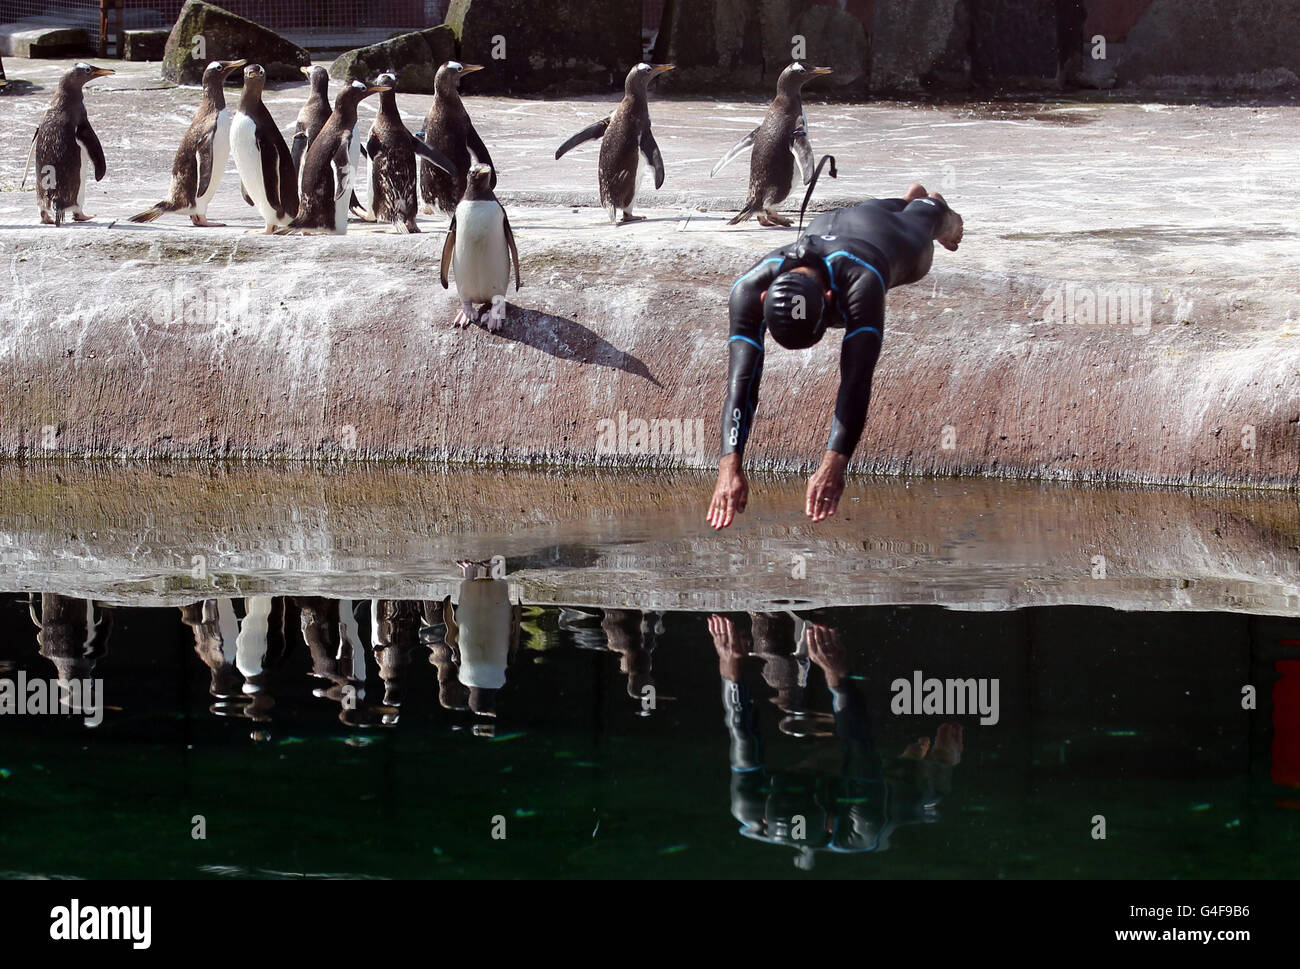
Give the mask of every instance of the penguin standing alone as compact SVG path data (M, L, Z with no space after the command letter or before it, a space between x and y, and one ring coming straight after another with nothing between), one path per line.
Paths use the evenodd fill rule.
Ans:
M804 185L811 179L814 166L812 151L807 138L807 124L801 101L801 87L813 77L831 74L831 68L819 67L808 68L796 61L785 69L778 79L777 92L760 125L738 142L717 164L710 173L711 178L737 156L752 148L748 199L740 213L728 222L733 225L747 220L757 213L760 224L767 226L791 226L791 221L779 215L775 207L788 196L792 185L794 162L798 163Z
M423 133L424 142L450 160L457 174L451 175L440 172L429 163L421 163L420 184L425 213L432 214L435 206L446 215L453 215L467 188L467 173L473 164L487 165L491 171L490 190L496 187L496 172L489 153L474 127L465 108L459 92L460 79L466 74L481 70L483 66L450 61L439 67L436 75L434 100L425 119Z
M569 150L585 141L604 137L599 155L598 176L601 203L608 213L611 222L617 222L617 211L623 211L622 223L641 221L645 217L632 215L632 209L644 164L650 165L655 171L655 189L661 188L665 177L662 158L652 133L648 107L647 86L654 77L674 69L674 65L652 65L641 63L630 70L625 82L625 96L611 115L577 133L557 149L555 156L557 160Z
M93 166L95 181L102 180L106 172L106 162L101 144L88 119L84 101L84 85L94 78L113 75L114 70L101 68L82 62L65 74L34 136L32 149L37 167L37 198L42 223L60 226L65 212L71 210L75 221L88 221L94 217L84 212L87 178Z
M246 67L240 102L231 124L230 141L236 169L241 179L241 191L246 202L258 209L266 223L265 234L272 234L277 227L286 225L298 214L298 198L291 154L285 141L262 99L266 77L262 66L254 64Z
M440 271L442 288L448 288L448 267L453 267L462 308L452 325L466 326L478 321L482 312L488 312L487 329L495 333L504 323L504 295L508 287L512 261L515 272L516 292L520 288L519 261L516 244L504 209L494 195L490 186L491 168L481 164L470 169L465 196L456 209L444 243ZM502 310L498 315L493 301L502 298ZM477 311L474 304L487 304Z
M376 84L368 86L360 81L354 81L342 89L336 99L333 111L320 133L308 149L303 163L301 207L298 216L291 224L293 228L346 234L347 218L355 175L357 106L364 97L390 90L387 85Z
M388 87L380 94L380 108L365 145L370 191L367 218L371 221L381 220L391 222L399 232L415 233L420 231L416 223L418 208L417 181L417 155L453 178L459 175L454 165L440 152L414 137L404 125L397 108L395 92L396 78L394 74L381 74L375 84Z
M226 106L223 86L229 75L246 64L244 60L212 61L203 74L203 94L194 118L175 155L169 197L149 209L129 218L134 223L152 222L164 213L188 214L195 226L222 226L207 220L206 210L223 177L230 152L230 134L231 116Z

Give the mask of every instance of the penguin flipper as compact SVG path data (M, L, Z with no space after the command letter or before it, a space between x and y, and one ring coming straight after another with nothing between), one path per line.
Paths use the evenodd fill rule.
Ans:
M88 120L83 120L77 129L76 138L83 143L90 157L94 167L96 181L102 180L106 172L106 162L102 147L98 138Z
M798 166L802 177L802 184L807 184L811 178L815 164L812 151L805 130L799 129L794 132L791 142L791 151Z
M240 191L243 198L249 206L255 206L255 204L249 195L242 179L240 179Z
M258 153L262 168L263 188L267 202L272 209L277 212L285 211L280 201L278 155L269 154L260 137L256 141Z
M710 173L710 177L717 175L725 166L745 151L752 148L759 129L756 127L733 146L713 168Z
M557 160L570 150L580 144L589 140L598 139L602 137L608 128L612 119L611 115L583 129L563 143L556 151L555 156Z
M30 170L34 155L37 138L39 134L39 127L34 131L22 180L20 184L20 190L25 189L25 183L27 175Z
M659 148L649 127L645 127L641 135L639 147L655 171L655 187L657 191L661 187L665 179L664 165Z
M520 278L519 259L516 244L513 233L503 206L502 208L503 227L506 241L513 264L515 272L516 286L516 292L521 288Z
M445 238L440 267L440 281L443 288L448 289L448 272L451 265L455 244L457 224L454 214Z
M422 139L413 137L412 144L416 155L423 158L452 177L458 177L459 173L456 166L444 155L436 149L426 144Z
M442 611L443 621L446 628L444 639L448 646L458 649L459 627L456 621L455 615L450 596L446 596L442 603Z
M213 163L213 151L216 125L214 120L212 127L202 136L196 147L196 156L198 160L198 165L196 191L194 197L196 201L207 192L211 179Z
M288 146L277 130L275 133L277 166L278 170L279 200L276 211L282 211L291 217L297 217L299 209L298 183L297 172Z
M309 137L299 121L297 131L292 140L291 149L291 156L295 171L300 170L301 163L307 147Z
M346 134L341 140L339 146L331 160L335 182L334 200L336 201L343 196L344 191L350 191L351 185L350 150L351 134Z

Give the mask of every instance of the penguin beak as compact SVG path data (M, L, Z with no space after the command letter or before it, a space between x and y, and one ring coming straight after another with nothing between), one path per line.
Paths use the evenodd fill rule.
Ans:
M94 68L92 71L92 77L112 76L116 73L113 69L99 68Z
M461 73L464 74L470 73L484 69L483 65L467 64L462 65Z
M813 76L828 75L833 73L833 69L826 67L813 67L810 72Z
M222 69L228 73L243 67L248 63L245 59L240 59L238 60L223 61L221 62Z
M380 85L376 84L368 87L366 91L367 94L379 93L392 90L392 85Z
M312 68L311 66L303 66L299 68L301 74L306 77L310 78L311 74Z
M668 64L666 65L658 65L652 68L651 78L675 69L675 65Z

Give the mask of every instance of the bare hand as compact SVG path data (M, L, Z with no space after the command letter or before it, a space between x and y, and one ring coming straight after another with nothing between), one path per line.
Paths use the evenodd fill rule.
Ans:
M831 451L827 451L820 467L809 479L806 496L806 514L815 523L820 522L834 515L837 509L845 487L845 469L848 459L846 455Z
M849 666L845 650L839 640L837 632L829 626L809 622L806 627L809 658L823 670L829 687L837 687L849 672Z
M709 616L708 627L718 655L720 674L726 679L737 683L740 679L741 661L751 653L751 643L749 637L738 629L730 618L717 614Z
M747 504L748 494L748 483L742 467L740 455L733 453L723 457L719 463L718 478L707 515L708 523L717 531L729 526L737 515L743 513Z

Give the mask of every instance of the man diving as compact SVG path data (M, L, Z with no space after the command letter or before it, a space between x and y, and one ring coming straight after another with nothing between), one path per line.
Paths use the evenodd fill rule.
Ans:
M818 215L800 239L765 256L733 285L730 297L729 379L722 419L722 458L707 518L714 530L727 527L747 507L748 483L743 468L743 453L757 405L767 331L783 347L797 351L817 344L828 327L844 328L840 359L841 378L825 456L806 487L806 514L816 523L834 515L845 486L845 469L865 426L872 377L882 342L886 290L921 280L931 268L934 241L955 252L963 236L963 220L938 193L929 193L919 184L913 184L902 199L877 199Z

